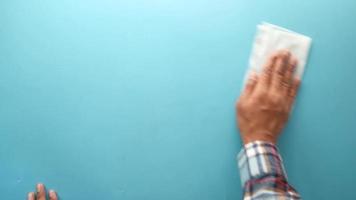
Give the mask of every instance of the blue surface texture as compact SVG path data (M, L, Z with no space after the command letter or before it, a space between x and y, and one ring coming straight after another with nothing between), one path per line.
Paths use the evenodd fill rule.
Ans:
M235 124L234 102L240 91L257 25L262 21L270 22L313 37L312 50L294 112L279 143L291 184L296 187L304 199L351 199L355 197L354 190L356 158L356 105L356 53L356 1L292 0L287 1L277 0L128 0L124 1L106 0L7 0L1 0L0 8L0 199L14 200L23 199L38 181L58 190L62 199L151 200L230 200L241 199L242 194L236 162L236 155L241 146Z

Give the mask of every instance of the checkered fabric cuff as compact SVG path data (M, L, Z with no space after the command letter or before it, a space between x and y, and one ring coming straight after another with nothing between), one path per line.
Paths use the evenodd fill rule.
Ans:
M287 179L282 160L277 148L274 144L266 142L260 141L255 141L245 145L238 155L238 164L240 172L242 187L244 187L247 181L255 179L259 179L267 176L282 177Z

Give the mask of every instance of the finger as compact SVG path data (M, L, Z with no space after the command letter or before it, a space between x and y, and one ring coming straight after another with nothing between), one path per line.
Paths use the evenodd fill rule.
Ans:
M293 83L291 87L290 86L289 94L289 98L290 104L291 106L294 102L296 98L298 90L300 86L301 81L299 80L301 79L295 78L293 81Z
M28 192L28 198L26 199L31 200L35 200L35 196L34 192L30 192L29 194Z
M250 95L253 91L256 85L258 80L258 76L257 76L256 72L252 71L249 76L248 80L245 87L244 94L246 95Z
M276 54L271 55L266 63L263 68L262 75L261 73L260 81L258 83L258 87L264 87L268 88L269 87L272 76L272 74L276 59L278 54L274 53Z
M297 64L297 59L293 57L290 58L286 73L285 74L282 85L284 89L284 91L288 92L293 83L292 84L293 80L294 74Z
M42 183L38 183L40 184L37 184L37 189L36 187L37 191L37 196L36 194L37 200L46 200L46 193L44 185Z
M49 192L49 196L50 200L58 200L58 198L56 192L54 190L50 190Z
M282 51L280 51L277 57L275 66L273 72L271 83L271 87L274 89L280 90L282 87L285 74L288 68L288 65L290 57L291 56L289 52L284 50Z

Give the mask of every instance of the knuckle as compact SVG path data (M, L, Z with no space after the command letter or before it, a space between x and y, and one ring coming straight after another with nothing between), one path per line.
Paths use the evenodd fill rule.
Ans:
M286 88L290 88L290 81L286 80L282 80L281 83L282 87Z
M237 102L236 105L236 111L239 112L245 112L247 110L251 109L251 106L253 103L254 102L252 98L251 100L242 100Z
M264 101L265 97L266 99L267 93L262 91L262 92L257 93L255 96L256 100L260 102Z
M281 98L281 96L275 94L271 94L273 95L270 95L268 99L269 99L269 104L273 106L277 106L280 105L283 100L283 98Z
M295 68L297 66L298 62L298 60L294 57L293 57L290 62L293 68Z
M263 74L266 78L267 75L267 77L270 76L273 72L272 68L270 67L266 67Z
M282 80L284 77L284 70L282 69L277 69L276 74L278 80Z
M289 94L289 95L291 98L295 98L296 96L296 92L295 91L291 91Z
M242 110L244 106L243 101L239 100L237 101L235 106L237 110Z
M296 64L294 63L290 63L288 67L288 72L292 74L292 72L293 74L296 68Z
M271 104L269 105L273 105L271 106L275 107L279 105L279 101L276 99L271 99L269 103Z

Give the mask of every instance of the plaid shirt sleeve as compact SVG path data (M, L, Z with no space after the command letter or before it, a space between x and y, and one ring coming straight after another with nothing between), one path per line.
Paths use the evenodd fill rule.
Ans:
M245 145L238 155L238 164L240 171L241 180L244 191L244 200L290 200L301 199L301 198L297 191L287 183L287 176L283 166L281 157L275 145L270 143L259 141L255 141Z

